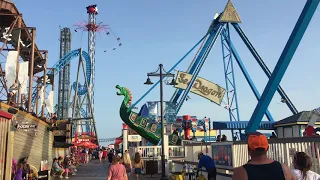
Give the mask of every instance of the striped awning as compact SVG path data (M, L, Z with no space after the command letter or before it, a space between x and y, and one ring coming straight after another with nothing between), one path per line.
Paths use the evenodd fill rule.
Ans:
M249 122L250 121L232 121L234 122L228 121L220 121L218 122L213 122L212 129L218 130L222 130L239 129L245 129L247 126ZM273 122L264 121L260 123L259 129L262 130L273 130L274 128L274 122Z

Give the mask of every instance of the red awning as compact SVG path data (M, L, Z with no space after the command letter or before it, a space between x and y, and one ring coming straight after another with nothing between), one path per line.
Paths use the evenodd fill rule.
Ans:
M0 117L3 117L7 119L11 119L12 118L12 114L2 111L0 111Z

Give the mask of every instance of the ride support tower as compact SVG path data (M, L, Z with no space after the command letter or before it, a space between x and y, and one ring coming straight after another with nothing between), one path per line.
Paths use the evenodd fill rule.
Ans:
M58 119L64 120L68 119L69 111L69 104L70 80L70 63L68 63L63 69L63 70L59 72L59 79L58 90L59 88L58 95L58 104L57 115ZM65 27L65 28L60 29L60 59L71 51L71 33L70 28Z
M91 79L91 86L88 92L89 93L91 94L91 101L93 102L89 102L92 106L92 115L94 112L94 97L95 71L95 49L96 33L98 29L99 26L96 23L96 15L98 15L98 12L97 5L88 5L90 6L86 7L88 15L88 23L86 27L87 27L88 33L88 52L91 60L92 68L91 74L92 72ZM89 108L88 111L91 111Z

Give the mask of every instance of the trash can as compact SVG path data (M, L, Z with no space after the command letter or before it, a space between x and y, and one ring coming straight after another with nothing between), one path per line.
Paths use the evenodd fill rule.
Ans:
M146 174L153 175L158 174L158 162L153 160L149 160L151 161L147 161L146 164Z

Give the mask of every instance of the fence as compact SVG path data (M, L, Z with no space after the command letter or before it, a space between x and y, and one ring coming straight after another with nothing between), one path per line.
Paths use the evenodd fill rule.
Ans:
M320 137L301 137L299 138L292 138L270 139L269 142L269 149L267 154L270 158L286 164L291 168L293 168L293 155L297 152L304 152L309 155L312 160L313 165L312 170L320 174L320 158L319 154L320 150ZM235 142L233 146L234 167L240 166L248 162L249 158L248 153L247 146L246 142Z
M155 159L160 159L161 151L161 146L139 146L137 147L130 147L129 150L130 155L133 157L135 152L140 152L142 160L143 159L148 159L151 157ZM169 146L169 150L168 155L169 153L169 159L172 158L184 158L185 156L184 150L184 146Z
M139 152L143 161L144 165L145 168L146 166L146 162L149 160L153 160L157 161L158 165L158 173L162 172L161 171L161 146L140 146L136 147L130 147L129 150L130 155L133 160L135 152ZM184 159L185 155L185 150L184 146L169 146L168 148L168 152L169 158L165 158L168 159L168 169L172 169L172 159Z
M247 163L249 159L247 141L237 141L233 142L200 143L202 144L197 143L185 144L185 162L198 162L197 155L200 152L207 154L215 159L218 168L227 169L231 170L236 167L242 166L242 165ZM320 174L320 137L301 137L299 138L289 138L269 139L269 149L267 154L270 158L286 164L291 168L293 168L293 155L297 152L304 152L308 154L312 160L313 164L312 170Z

